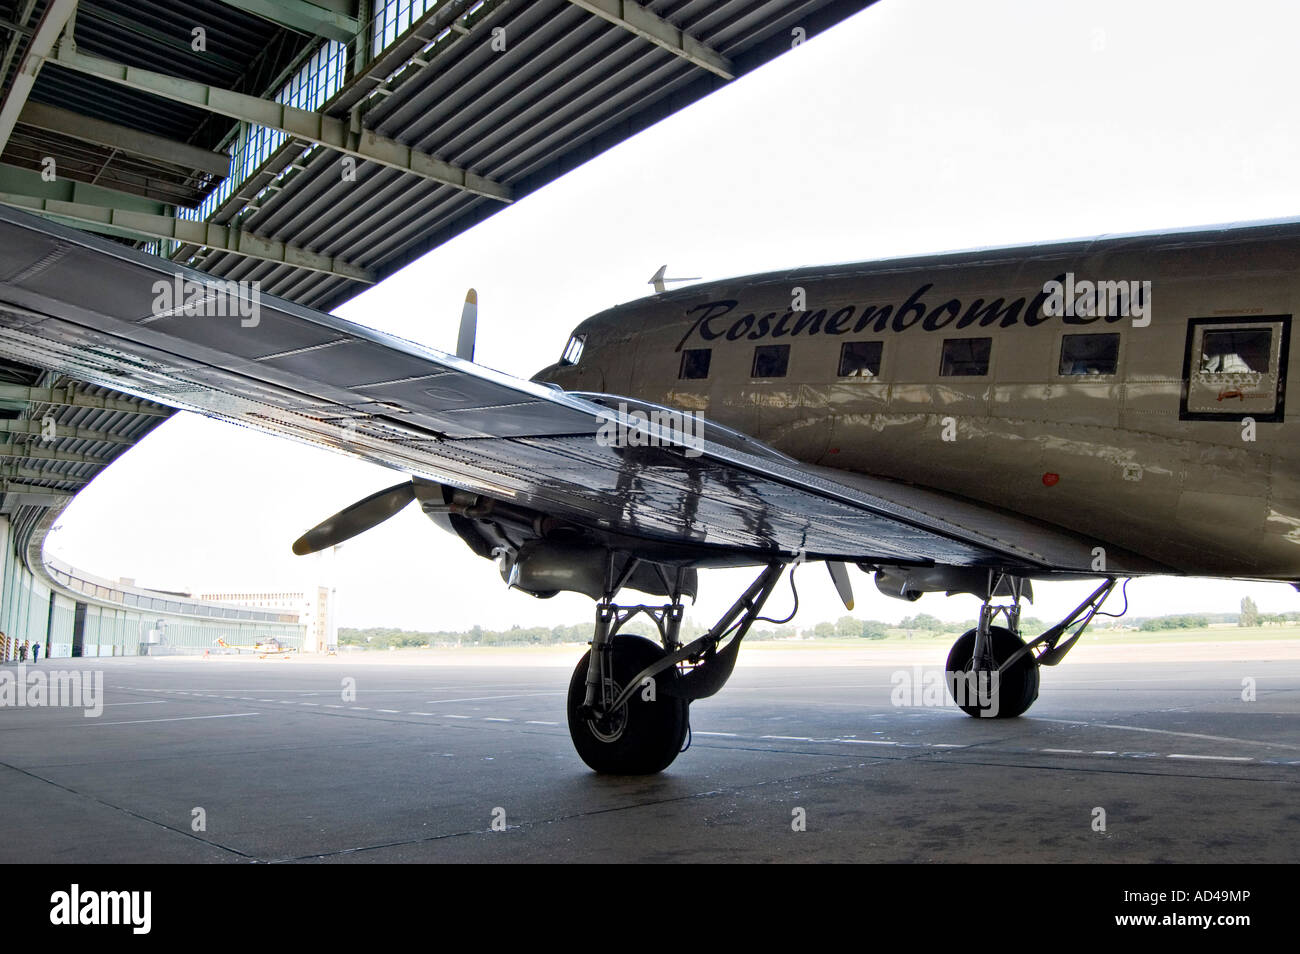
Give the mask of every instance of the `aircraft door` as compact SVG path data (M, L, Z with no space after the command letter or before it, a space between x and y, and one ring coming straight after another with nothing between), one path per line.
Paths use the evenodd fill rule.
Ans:
M1180 420L1240 420L1246 416L1260 422L1279 422L1283 420L1291 315L1271 315L1267 316L1195 318L1189 320L1185 348Z

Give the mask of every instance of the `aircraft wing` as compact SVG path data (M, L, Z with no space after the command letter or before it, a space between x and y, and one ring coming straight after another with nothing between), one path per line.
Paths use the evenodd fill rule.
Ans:
M222 280L17 210L0 207L0 355L87 382L346 452L398 470L611 532L764 559L796 553L854 561L1019 567L1025 570L1088 569L1091 543L1054 528L939 493L801 464L736 435L709 427L697 457L674 447L604 447L595 437L608 414L593 400L498 372L420 345L270 296L261 296L258 314L221 317L166 313L164 286L218 296Z

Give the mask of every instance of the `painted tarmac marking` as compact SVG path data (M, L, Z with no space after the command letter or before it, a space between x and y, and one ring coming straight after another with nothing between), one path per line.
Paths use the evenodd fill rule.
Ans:
M1251 740L1152 728L1103 723L1094 723L1078 720L1069 720L1045 718L1039 718L1038 721L1078 726L1095 727L1167 735L1212 741L1285 748L1300 751L1300 745L1256 740Z
M884 740L869 740L847 739L841 739L840 742L848 744L882 745L887 746L899 745L897 742Z
M248 712L244 713L238 713L198 716L166 718L162 719L140 720L109 722L89 722L84 725L88 727L116 725L127 725L211 719L219 719L250 716L257 716L261 714L256 712ZM83 723L74 723L75 726Z
M567 693L557 690L551 691L528 692L489 696L454 698L450 699L428 700L426 704L435 704L474 701L492 701L502 699L542 696L566 695Z
M113 706L144 705L153 704L165 704L168 700L154 700L150 701L127 702L115 703L106 703L104 707Z

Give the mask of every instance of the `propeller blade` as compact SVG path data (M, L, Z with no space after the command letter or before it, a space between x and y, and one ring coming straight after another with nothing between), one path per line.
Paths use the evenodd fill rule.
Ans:
M852 588L846 563L841 562L827 561L827 566L838 593L846 608L852 612L854 605L854 600Z
M408 481L376 493L355 503L332 516L305 533L291 546L294 554L301 556L329 548L372 528L393 516L415 499L414 485Z
M476 291L472 288L468 290L462 313L459 331L456 354L460 358L469 361L473 361L475 348L477 321L477 298Z

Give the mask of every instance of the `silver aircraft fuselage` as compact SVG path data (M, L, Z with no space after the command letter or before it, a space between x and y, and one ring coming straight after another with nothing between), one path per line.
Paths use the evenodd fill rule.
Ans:
M1300 311L1300 222L1271 222L791 270L693 286L611 308L580 324L562 361L537 375L566 389L620 394L694 412L757 438L803 462L917 484L1035 518L1146 557L1177 574L1300 581L1300 425L1287 407L1288 369L1294 362L1291 317Z

